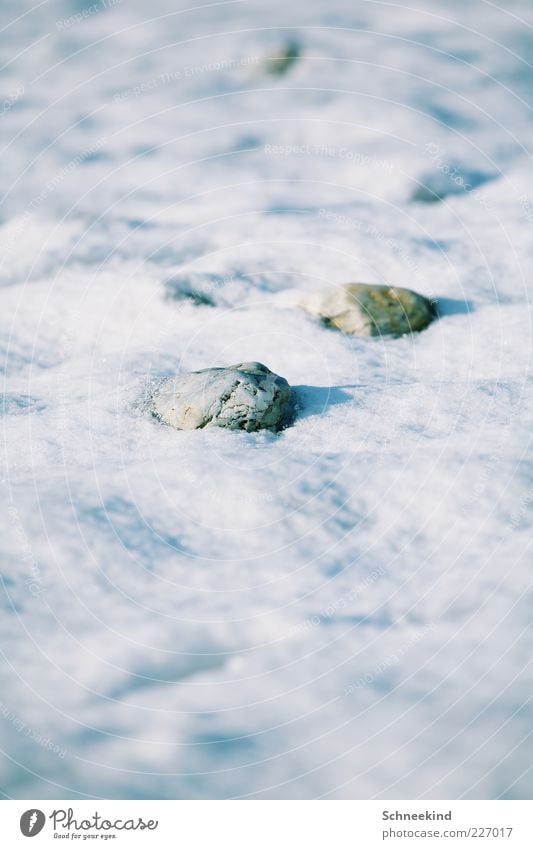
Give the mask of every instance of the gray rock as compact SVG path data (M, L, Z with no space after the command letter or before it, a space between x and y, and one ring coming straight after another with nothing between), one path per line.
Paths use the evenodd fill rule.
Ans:
M310 295L300 301L300 305L310 313L320 316L326 325L350 334L361 336L400 335L424 329L435 317L435 311L431 302L426 298L408 289L371 284L353 283Z
M289 423L292 409L291 389L287 381L274 373L261 363L249 362L226 367L210 368L177 376L164 382L152 399L152 408L155 416L167 424L182 430L189 430L213 426L223 427L235 430L255 431L261 429L277 430Z

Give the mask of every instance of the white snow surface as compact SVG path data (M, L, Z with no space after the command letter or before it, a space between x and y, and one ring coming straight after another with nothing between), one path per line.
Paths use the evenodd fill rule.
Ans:
M198 5L160 0L107 3L2 1L0 327L4 365L1 600L0 789L14 798L531 798L531 505L531 283L533 268L533 9L529 2L435 2L235 0ZM164 376L243 361L261 361L295 387L299 412L293 425L279 434L172 430L151 418L145 399ZM419 336L360 340L327 329L292 305L302 294L351 281L407 286L438 300L441 317ZM303 56L284 76L268 76L261 61L295 37ZM210 295L213 307L165 297L167 281ZM412 201L421 185L446 196L438 203Z

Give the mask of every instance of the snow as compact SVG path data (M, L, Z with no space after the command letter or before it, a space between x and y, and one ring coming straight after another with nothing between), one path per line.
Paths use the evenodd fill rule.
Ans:
M533 240L531 4L446 3L235 1L191 6L168 1L87 4L56 0L34 5L6 0L2 5L2 203L0 211L0 328L4 376L2 504L1 732L0 789L14 798L530 798L531 656L531 311ZM162 376L245 361L261 361L295 387L299 410L295 424L281 433L177 432L150 417L145 400ZM361 340L328 330L293 305L302 295L351 280L406 286L437 300L441 318L418 336ZM264 61L296 37L303 55L283 77L267 76ZM167 297L175 281L212 299L213 307ZM441 202L416 202L428 189L443 197Z

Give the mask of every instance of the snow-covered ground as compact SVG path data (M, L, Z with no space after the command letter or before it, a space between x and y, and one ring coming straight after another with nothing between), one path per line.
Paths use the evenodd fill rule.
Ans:
M2 0L1 66L0 334L4 354L1 601L0 784L4 796L20 798L150 797L155 798L531 797L531 506L531 281L533 269L533 9L530 2L434 2L234 0L191 6L183 0L69 2ZM279 435L208 431L178 432L153 420L145 408L150 387L164 375L257 359L295 386L299 409L294 425ZM291 305L297 294L349 281L388 282L439 299L440 321L410 338L358 339L335 333ZM292 39L303 54L283 76L268 75L264 62ZM208 297L211 307L170 297L184 288Z

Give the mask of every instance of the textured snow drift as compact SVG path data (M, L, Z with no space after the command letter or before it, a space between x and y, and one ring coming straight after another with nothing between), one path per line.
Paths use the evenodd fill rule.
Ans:
M192 9L169 2L103 4L80 21L81 1L37 4L2 3L2 202L0 214L0 329L4 363L1 605L0 786L5 796L18 798L151 797L155 798L531 797L531 613L531 337L533 230L532 12L530 3L428 2L408 8L377 2L227 2ZM147 412L147 398L160 379L178 372L258 360L295 386L298 419L283 433L176 432L159 424ZM301 296L348 280L406 286L436 300L440 318L420 335L395 339L344 337L292 306ZM297 42L302 56L283 74L267 75L264 59Z

